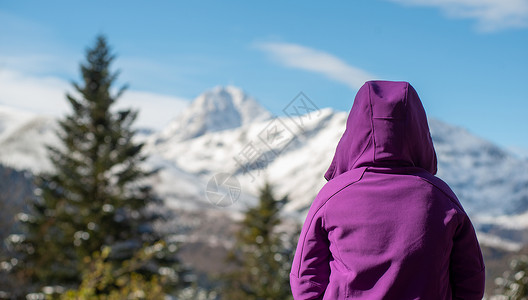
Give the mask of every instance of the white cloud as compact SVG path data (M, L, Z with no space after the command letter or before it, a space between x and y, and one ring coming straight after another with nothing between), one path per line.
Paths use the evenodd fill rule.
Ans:
M36 113L59 117L70 111L69 107L65 96L66 92L72 92L72 87L68 82L59 78L50 76L45 77L41 77L7 69L2 69L0 72L0 104ZM189 101L186 99L143 91L127 90L116 104L116 108L132 108L140 110L136 125L140 127L146 127L156 129L161 129L182 110L186 107Z
M350 65L338 58L328 53L296 44L286 43L269 42L255 44L258 48L270 54L273 58L285 66L314 72L322 74L329 78L345 84L354 89L359 89L365 82L376 78L374 76L365 71Z
M390 1L407 5L435 7L440 9L450 17L457 18L475 19L477 22L477 29L484 32L491 32L511 28L524 28L528 27L528 0L388 0Z

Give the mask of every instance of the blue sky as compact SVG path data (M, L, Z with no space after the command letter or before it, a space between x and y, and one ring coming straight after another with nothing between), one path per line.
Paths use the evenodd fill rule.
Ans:
M217 85L237 85L257 99L277 116L293 97L301 90L320 107L329 107L345 111L351 107L355 93L363 81L371 79L407 80L417 89L429 116L466 128L475 134L503 146L528 148L528 0L390 0L326 1L222 1L13 1L0 1L0 104L56 115L68 110L63 92L68 89L70 81L79 79L79 64L83 59L85 47L92 45L96 34L106 34L118 57L114 66L121 70L120 83L129 83L130 89L122 103L142 108L142 125L161 127L179 112L186 103L205 90Z

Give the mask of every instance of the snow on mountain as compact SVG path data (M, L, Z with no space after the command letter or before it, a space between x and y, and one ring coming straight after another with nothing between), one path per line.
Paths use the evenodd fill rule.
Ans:
M343 132L347 114L324 108L305 120L302 128L292 119L284 117L251 123L237 128L209 133L195 138L183 141L171 140L161 142L153 135L146 148L149 153L173 162L185 171L196 176L205 182L217 173L228 173L234 175L240 183L243 192L252 195L257 195L260 187L268 180L275 185L275 190L278 196L287 194L290 200L285 211L294 214L307 208L320 188L324 185L325 181L320 172L329 166L336 141ZM282 131L282 138L285 142L272 144L266 137L269 132L275 130ZM250 205L242 200L241 208Z
M168 160L154 153L150 153L147 163L147 168L154 169L158 169L158 172L149 179L149 183L153 186L156 192L164 201L167 207L177 210L190 211L209 211L213 213L216 211L222 211L223 208L211 204L206 195L206 191L207 181L183 170L173 161ZM237 217L239 212L244 208L240 204L247 203L256 204L256 198L251 194L242 191L238 197L241 201L237 202L231 207L232 211L232 217Z
M528 211L528 161L522 160L493 144L473 135L464 129L449 125L437 120L430 120L431 133L439 161L438 176L443 179L451 186L470 214L474 214L494 216L516 214L521 212Z
M0 106L0 140L2 140L9 135L17 128L34 117L34 115L30 113L11 108L10 107Z
M58 139L55 133L56 127L56 121L52 118L33 114L6 107L0 106L0 161L5 165L18 169L27 169L35 172L52 170L52 166L47 157L46 145L57 145Z
M264 120L270 118L271 114L265 109L253 98L249 96L240 89L233 86L219 86L205 92L192 101L189 107L182 112L166 129L162 131L158 137L162 140L167 139L184 140L197 137L209 132L214 132L232 128L236 128L254 121Z

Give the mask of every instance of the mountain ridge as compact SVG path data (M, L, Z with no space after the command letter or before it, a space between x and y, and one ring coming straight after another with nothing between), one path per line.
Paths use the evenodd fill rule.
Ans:
M172 138L170 139L184 140L200 136L208 132L212 132L239 127L254 121L258 121L270 118L272 114L263 107L252 97L245 93L242 89L232 86L217 86L204 92L194 99L187 108L182 111L165 129L161 130L159 137L162 140Z

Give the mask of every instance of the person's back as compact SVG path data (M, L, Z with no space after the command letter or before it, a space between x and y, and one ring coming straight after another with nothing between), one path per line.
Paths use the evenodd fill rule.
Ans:
M414 89L406 82L373 81L365 84L358 92L347 122L347 128L337 147L333 161L325 176L328 181L314 201L307 216L298 244L290 276L294 299L481 299L483 295L484 277L484 264L471 222L454 194L446 184L434 176L437 162L424 110Z

